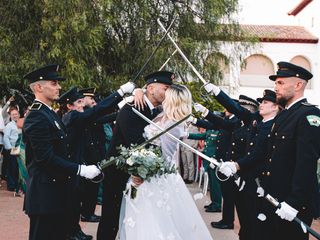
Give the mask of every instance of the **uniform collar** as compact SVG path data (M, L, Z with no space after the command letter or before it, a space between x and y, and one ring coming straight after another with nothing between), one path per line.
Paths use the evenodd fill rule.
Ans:
M296 103L306 98L302 97L300 98L299 98L293 102L289 105L284 108L287 110L288 110Z
M272 120L276 117L272 117L271 118L264 120L263 118L262 122L264 123Z
M150 110L152 114L152 111L155 107L154 106L145 94L144 96L144 100L145 100L147 104L150 109Z
M45 103L39 100L40 99L35 99L35 101L39 102L44 105L46 106L51 110L53 110L53 108Z

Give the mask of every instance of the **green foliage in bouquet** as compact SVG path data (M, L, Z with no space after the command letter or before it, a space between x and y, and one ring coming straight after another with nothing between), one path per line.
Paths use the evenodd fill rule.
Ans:
M112 157L110 160L115 159L117 168L121 169L131 175L138 176L144 180L149 181L151 177L158 176L166 174L175 173L176 169L175 165L167 161L163 158L161 154L161 150L157 147L153 147L136 149L132 144L132 148L127 148L123 146L120 146L120 155L116 157Z
M119 147L120 156L115 157L111 157L109 162L115 162L116 166L120 169L126 172L130 175L138 176L139 177L146 181L150 181L151 177L155 177L160 176L165 174L176 173L176 169L175 165L165 160L161 154L161 151L158 147L140 148L133 145L129 148L122 146ZM130 193L131 200L135 198L138 190L137 187L131 184L130 189L126 189L125 193L128 195Z

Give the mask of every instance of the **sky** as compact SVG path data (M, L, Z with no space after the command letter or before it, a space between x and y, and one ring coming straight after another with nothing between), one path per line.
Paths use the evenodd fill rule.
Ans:
M302 0L239 0L240 10L240 16L239 21L243 24L254 24L277 25L288 25L293 24L293 16L289 16L288 13L290 11L298 5Z

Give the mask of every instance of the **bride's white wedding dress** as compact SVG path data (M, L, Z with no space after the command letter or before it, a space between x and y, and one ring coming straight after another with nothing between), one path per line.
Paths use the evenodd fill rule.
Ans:
M129 194L125 194L122 203L120 217L120 228L119 230L120 240L211 240L212 238L199 212L191 195L179 173L175 174L169 174L159 177L153 177L150 182L146 181L138 187L138 191L135 199L131 199ZM161 135L159 143L163 154L167 160L175 162L175 157L178 145L176 142L166 135ZM169 131L170 133L179 138L185 130L182 124ZM145 134L150 137L158 132L152 125L148 125L145 129ZM166 128L173 124L173 121L169 121L161 122L161 116L155 120L162 128Z

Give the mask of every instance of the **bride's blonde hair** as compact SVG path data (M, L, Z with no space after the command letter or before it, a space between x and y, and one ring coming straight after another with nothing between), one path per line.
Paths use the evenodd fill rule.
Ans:
M191 93L188 88L182 85L177 84L173 84L166 90L165 95L165 99L162 104L163 108L164 114L167 118L173 120L178 121L190 114L191 114L192 110L192 97Z

